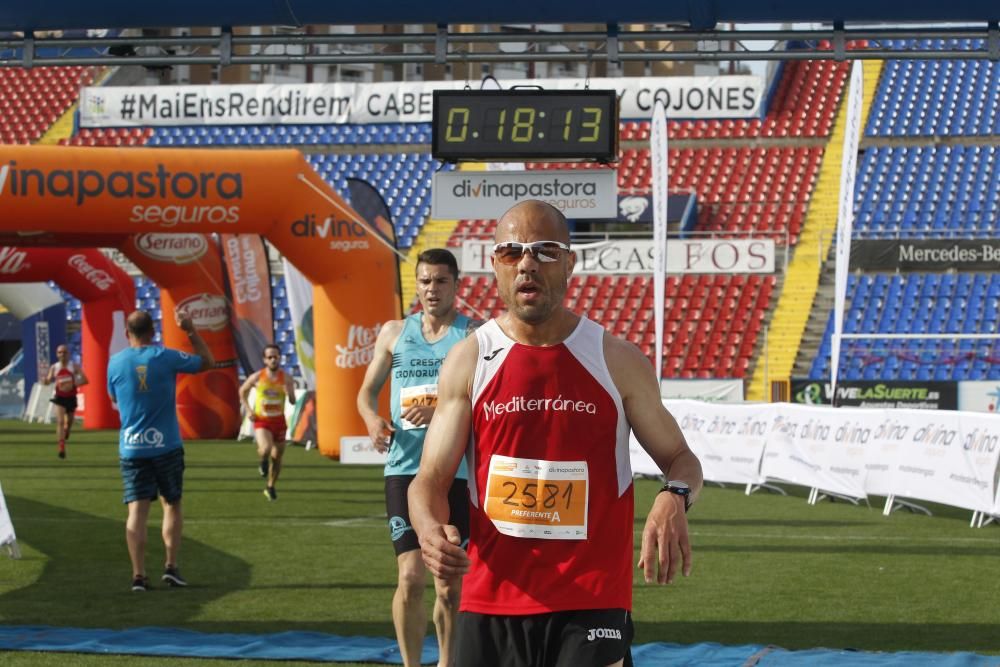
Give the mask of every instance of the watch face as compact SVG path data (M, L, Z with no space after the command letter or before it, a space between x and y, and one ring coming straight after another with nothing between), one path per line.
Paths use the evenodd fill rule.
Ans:
M680 495L686 495L690 493L690 489L689 485L685 482L681 481L668 481L667 486L671 491Z

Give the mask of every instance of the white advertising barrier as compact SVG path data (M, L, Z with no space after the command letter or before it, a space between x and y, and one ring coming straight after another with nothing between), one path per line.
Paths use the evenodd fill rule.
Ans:
M433 90L452 90L466 88L466 81L433 82L336 83L129 87L86 87L82 90L80 104L80 125L84 127L279 124L411 123L432 121ZM714 77L660 77L563 79L537 79L530 82L547 90L616 89L620 100L620 117L626 119L650 119L655 99L662 99L671 119L747 118L760 117L766 81L760 76L735 75ZM506 90L524 80L507 80L499 85Z
M753 405L715 404L689 400L664 400L663 404L676 419L689 445L702 464L704 479L712 482L746 484L758 484L763 481L760 471L760 462L772 418L770 406ZM630 438L630 456L633 473L659 475L661 471L631 433Z
M377 451L368 436L342 436L340 443L340 463L345 464L373 464L384 465L387 460L387 453L381 453Z
M893 494L899 497L935 502L980 512L993 513L996 505L996 477L998 461L1000 457L1000 417L947 411L897 410L892 413L899 423L895 438L901 444L891 465Z
M823 491L856 498L865 498L865 451L866 441L865 428L851 411L829 407L803 406L792 404L776 404L760 471L767 478L787 481Z
M594 218L598 219L617 218L618 204L618 185L617 172L610 169L583 169L577 170L489 171L441 171L433 175L431 217L439 219L497 219L517 202L529 199L542 200L560 210L566 217L580 219Z
M764 480L759 468L773 416L773 410L770 406L750 405L718 404L687 400L665 400L664 404L676 419L689 445L701 462L705 480L714 482L744 484L759 484Z
M894 494L894 465L902 453L906 452L910 443L905 440L909 429L897 409L849 409L839 408L853 418L858 414L857 421L863 424L862 428L869 432L861 434L868 439L865 448L865 466L867 473L865 488L868 495L889 496Z
M752 273L773 273L775 269L775 245L772 239L672 239L667 241L666 264L668 274L702 273L713 274ZM651 274L654 267L653 240L617 240L571 246L577 257L574 274ZM464 273L492 272L489 258L492 252L492 240L464 240L462 246L459 269Z
M1000 484L998 484L996 492L994 506L992 512L993 516L1000 517Z
M20 554L18 549L13 525L9 515L5 498L3 494L2 487L0 487L0 546L6 547L13 558L19 558Z

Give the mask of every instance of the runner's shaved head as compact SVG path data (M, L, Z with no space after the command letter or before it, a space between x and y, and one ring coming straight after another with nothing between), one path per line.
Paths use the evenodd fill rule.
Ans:
M495 234L495 242L499 242L525 240L519 236L526 232L526 227L531 227L543 232L537 237L549 240L558 241L569 244L570 240L570 235L567 221L563 213L548 203L538 200L525 200L515 205L506 211L498 221Z
M131 313L128 317L126 323L126 327L128 332L138 339L151 339L155 332L153 320L151 316L148 312L142 310L138 310Z

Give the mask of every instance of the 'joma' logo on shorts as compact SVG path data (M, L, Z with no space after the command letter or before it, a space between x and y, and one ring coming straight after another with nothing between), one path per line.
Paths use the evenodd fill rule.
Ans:
M607 628L591 628L588 633L587 640L592 641L599 638L602 639L622 639L621 631L617 629Z

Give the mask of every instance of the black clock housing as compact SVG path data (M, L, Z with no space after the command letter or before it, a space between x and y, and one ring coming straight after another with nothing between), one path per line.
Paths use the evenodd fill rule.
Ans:
M441 90L433 92L432 133L432 156L443 161L475 160L498 161L515 159L532 160L587 160L610 162L617 160L618 129L618 109L617 96L615 90L464 90Z

